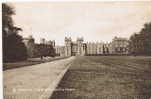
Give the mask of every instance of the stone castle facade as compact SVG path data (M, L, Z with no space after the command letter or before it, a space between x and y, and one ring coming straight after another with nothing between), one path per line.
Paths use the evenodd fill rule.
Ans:
M36 43L34 38L30 35L29 37L23 39L23 43L25 44L27 51L28 56L31 57L35 57L35 53L40 44L42 44L48 47L51 46L55 49L55 41L53 40L46 41L44 38L41 38L39 43Z
M86 42L85 44L84 39L83 37L79 38L78 37L76 41L72 41L71 37L65 37L64 41L65 43L65 45L63 46L57 46L56 47L55 42L54 40L46 41L44 38L40 39L40 44L51 45L55 50L56 55L59 56L84 56L88 55L86 56L101 55L124 55L128 54L128 49L129 51L128 46L129 42L128 39L119 37L114 37L112 41L110 43L98 42ZM32 53L34 49L34 47L36 44L34 38L31 36L27 37L29 38L24 38L23 42L24 42L30 55L32 56Z
M65 39L65 46L56 46L56 54L62 56L78 56L95 55L104 55L119 54L119 55L128 54L128 40L126 38L116 37L112 40L113 41L109 43L97 42L90 42L84 43L84 39L81 37L82 38L77 38L76 42L72 41L71 37L67 38L66 36Z
M72 39L70 38L65 37L65 56L75 56L79 55L82 56L86 55L86 46L84 42L83 44L83 38L77 38L77 41L76 42L72 42Z

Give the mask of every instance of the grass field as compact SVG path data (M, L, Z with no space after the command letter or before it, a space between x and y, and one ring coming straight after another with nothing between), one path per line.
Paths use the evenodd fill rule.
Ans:
M3 63L3 70L14 69L15 68L19 68L27 66L33 66L34 65L43 63L53 61L62 59L67 58L69 57L57 57L51 58L53 57L49 57L47 58L46 58L42 60L39 58L31 58L24 61L15 62L11 62Z
M80 57L80 56L75 59L75 60L71 65L71 66L63 78L56 90L53 94L51 98L52 99L149 99L151 96L151 57L146 57L140 56L136 57L130 56L84 56ZM61 89L63 90L58 90Z

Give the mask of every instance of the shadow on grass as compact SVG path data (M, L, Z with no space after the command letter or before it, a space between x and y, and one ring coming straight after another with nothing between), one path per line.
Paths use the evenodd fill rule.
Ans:
M17 62L7 63L3 63L3 70L13 69L18 68L19 68L27 66L32 66L38 64L49 62L62 59L69 58L67 57L56 57L58 58L53 58L45 60L40 60L42 59L36 60L33 59L32 61L32 59L24 61Z

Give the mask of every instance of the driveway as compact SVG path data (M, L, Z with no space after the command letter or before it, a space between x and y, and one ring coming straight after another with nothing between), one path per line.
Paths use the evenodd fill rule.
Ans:
M57 86L63 76L67 70L68 68L75 58L76 57L70 57L70 58L54 61L46 63L40 64L35 65L27 67L18 68L4 71L3 74L4 79L3 77L4 83L3 81L4 87L4 98L7 99L45 99L49 98L54 90Z

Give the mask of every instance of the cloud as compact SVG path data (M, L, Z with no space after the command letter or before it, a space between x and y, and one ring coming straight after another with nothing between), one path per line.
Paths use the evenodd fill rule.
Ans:
M134 33L135 32L139 32L141 28L142 28L144 23L149 22L151 21L151 12L150 14L151 9L150 2L42 2L36 3L31 2L25 3L12 3L16 9L16 16L14 16L15 24L23 28L23 33L20 33L25 37L26 37L31 34L35 37L36 41L38 41L41 37L45 38L48 40L56 39L57 44L63 44L64 42L64 37L66 36L70 36L75 40L77 36L78 37L83 36L86 42L87 41L111 41L114 36L117 36L128 37Z

